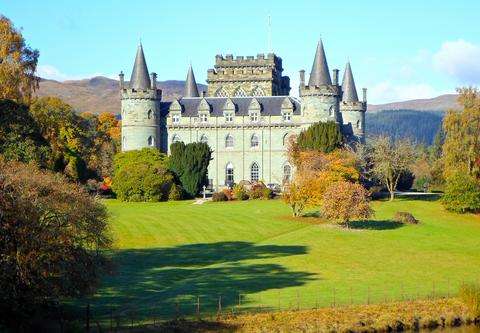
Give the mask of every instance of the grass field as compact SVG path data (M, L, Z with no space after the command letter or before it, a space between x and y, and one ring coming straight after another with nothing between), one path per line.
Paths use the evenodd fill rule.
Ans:
M480 216L447 213L438 201L397 199L393 202L377 201L373 203L376 214L372 221L357 223L349 230L325 224L314 218L291 219L289 208L279 200L194 204L190 201L158 203L122 203L114 200L105 201L111 214L111 227L116 247L113 254L117 271L115 275L105 278L98 294L90 300L95 315L105 315L112 309L117 313L129 313L138 318L169 316L176 313L195 314L197 296L200 296L200 312L215 312L220 301L223 311L229 311L240 302L242 308L279 309L366 303L454 294L462 282L480 280ZM422 222L418 225L399 225L390 220L396 211L409 211Z

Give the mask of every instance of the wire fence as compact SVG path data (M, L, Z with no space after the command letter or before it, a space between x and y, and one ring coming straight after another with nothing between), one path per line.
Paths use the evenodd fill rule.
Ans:
M320 288L314 291L303 288L269 291L265 293L249 294L238 291L233 291L220 294L196 295L177 295L173 297L166 297L155 302L145 298L131 299L127 304L98 306L88 303L84 306L85 327L93 331L98 331L101 326L103 331L113 331L147 325L157 325L165 321L177 319L206 320L213 321L224 316L247 314L277 311L293 311L384 303L398 301L406 301L447 298L456 296L461 285L470 282L478 283L480 281L454 281L446 280L418 283L414 285L398 284L388 284L371 286L353 287L339 285L329 288Z

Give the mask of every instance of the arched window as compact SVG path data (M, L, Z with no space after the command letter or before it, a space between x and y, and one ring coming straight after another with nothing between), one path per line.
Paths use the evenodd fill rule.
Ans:
M223 87L220 87L215 93L215 97L227 97L228 95L228 94Z
M261 88L257 86L258 87L255 87L252 91L252 96L265 96L265 94L262 88Z
M232 135L228 134L226 137L225 142L225 147L228 148L233 148L234 144L234 139Z
M151 108L149 111L148 109L147 118L150 119L152 118L152 113L153 115Z
M172 143L180 142L181 141L180 137L176 134L174 134L172 138Z
M283 182L286 183L290 181L291 179L291 166L287 164L285 164L283 168Z
M204 134L203 134L200 139L201 144L202 143L204 143L208 144L208 137Z
M360 120L357 120L356 126L358 130L359 129L361 128Z
M333 116L333 110L334 112L333 108L335 107L331 106L330 105L329 112L329 116Z
M259 178L259 167L257 163L255 161L251 166L250 170L250 174L251 182L258 182Z
M244 88L239 87L235 90L234 95L234 97L243 97L247 96L246 92L242 89Z
M225 183L228 187L229 186L233 185L234 181L234 168L232 163L230 162L228 163L227 164L225 170Z
M255 134L254 133L251 137L251 148L255 148L259 146L259 139L257 135Z
M152 147L155 146L155 138L153 136L149 136L147 140L148 146Z

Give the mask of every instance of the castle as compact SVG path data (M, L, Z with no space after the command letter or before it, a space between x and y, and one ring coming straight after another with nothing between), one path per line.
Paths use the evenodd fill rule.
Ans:
M304 70L300 70L299 98L290 97L290 78L283 75L282 59L272 53L246 57L227 55L216 55L214 69L208 70L207 80L208 90L199 92L191 65L188 71L183 97L172 102L162 102L162 91L156 87L157 74L148 72L142 45L138 47L130 82L126 85L123 72L120 76L122 133L122 152L153 146L168 154L170 144L179 141L187 143L200 141L208 144L213 152L208 172L209 184L215 191L224 186L229 186L242 180L255 181L281 185L292 177L293 170L286 157L286 145L290 136L295 135L317 122L334 121L341 125L342 133L351 141L365 142L366 88L361 102L358 97L350 64L346 64L341 86L339 82L339 70L334 69L331 77L322 41L317 46L313 64L307 85Z

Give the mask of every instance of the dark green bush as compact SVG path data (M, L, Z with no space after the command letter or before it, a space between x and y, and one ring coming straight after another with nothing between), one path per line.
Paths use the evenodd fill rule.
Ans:
M181 200L182 198L182 190L181 186L177 185L178 184L173 184L170 189L170 190L168 197L169 202L170 201L174 201Z
M472 315L476 318L480 318L480 285L476 284L463 284L460 288L459 297L464 303L468 308Z
M396 222L404 224L418 224L419 222L411 213L405 212L396 212L393 219Z
M340 127L336 122L330 121L328 122L319 122L312 125L307 129L301 132L297 139L297 143L300 149L305 150L318 150L327 153L331 152L336 149L342 147L344 140Z
M480 211L480 182L466 173L461 172L457 172L448 178L446 182L445 193L442 199L445 206L448 210L460 213L472 212L474 213Z
M227 195L222 191L218 192L213 193L212 197L212 201L215 202L227 201L229 200Z

